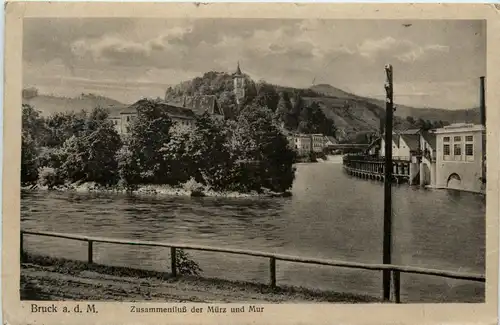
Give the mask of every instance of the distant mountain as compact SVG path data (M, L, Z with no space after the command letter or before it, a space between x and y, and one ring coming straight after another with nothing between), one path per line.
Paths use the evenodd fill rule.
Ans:
M359 96L354 95L343 90L339 89L328 84L317 84L309 88L319 94L330 97L345 98L355 99Z
M72 98L68 97L60 97L49 95L37 95L31 96L23 96L22 104L30 104L44 116L50 115L54 113L85 110L89 111L96 107L101 107L110 108L110 113L120 110L126 105L122 103L107 97L90 94L83 94L77 97Z
M421 118L425 120L438 121L458 122L479 123L480 121L480 116L479 107L468 109L451 110L439 108L418 108L395 103L396 108L395 115L404 118L410 116L416 119ZM381 108L385 108L385 101L377 99L355 95L344 91L327 84L313 85L310 89L316 92L324 95L346 100L354 100L360 102L364 102L373 104Z

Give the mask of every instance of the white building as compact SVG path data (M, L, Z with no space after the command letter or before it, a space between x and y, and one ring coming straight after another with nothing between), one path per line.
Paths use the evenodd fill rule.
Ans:
M484 192L486 146L486 135L484 126L475 124L454 124L435 130L436 138L436 187L441 188L448 188L478 192Z
M398 132L393 132L392 141L392 155L393 159L397 160L401 160L410 161L415 152L419 150L420 134L420 130L416 129L412 129L404 131ZM379 153L380 157L385 157L385 135L382 135L380 144L380 148Z
M322 134L312 134L311 137L311 141L312 151L318 153L324 152L323 151L326 145L326 143L328 139Z

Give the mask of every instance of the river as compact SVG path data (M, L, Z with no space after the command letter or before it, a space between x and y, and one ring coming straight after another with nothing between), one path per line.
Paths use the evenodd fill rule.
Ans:
M299 164L292 192L294 196L286 198L250 199L167 197L138 197L114 194L105 194L48 192L22 193L21 223L23 229L81 234L119 238L186 243L282 253L292 255L372 263L382 263L383 187L381 182L357 179L344 174L341 163ZM478 273L485 273L485 196L462 192L439 190L426 190L405 185L395 185L393 191L394 263L447 270ZM277 265L277 284L283 284L381 296L381 276L379 272L287 263L279 261ZM484 285L479 283L428 276L402 274L401 300L409 302L484 302ZM200 265L205 276L265 283L269 280L267 259L203 252L188 252ZM169 249L126 246L94 243L95 262L111 265L127 266L156 270L169 270ZM25 249L30 252L82 260L86 259L86 244L61 239L25 236Z

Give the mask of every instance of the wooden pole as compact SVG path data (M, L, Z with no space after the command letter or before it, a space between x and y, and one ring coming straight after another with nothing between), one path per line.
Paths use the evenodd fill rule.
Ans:
M176 254L176 247L171 247L171 273L172 277L177 277L177 271Z
M385 65L386 79L385 88L386 92L385 133L385 160L384 195L383 250L383 264L391 264L392 229L392 210L391 193L393 164L392 159L392 139L393 117L393 70L391 65ZM383 299L390 302L391 273L388 269L383 272Z
M270 260L270 286L273 288L277 287L276 286L276 259L273 257L271 257Z
M400 286L401 288L400 279L400 272L396 270L394 271L393 272L393 282L394 298L394 302L398 304L401 303L400 294Z
M93 242L92 240L88 240L88 264L93 264Z

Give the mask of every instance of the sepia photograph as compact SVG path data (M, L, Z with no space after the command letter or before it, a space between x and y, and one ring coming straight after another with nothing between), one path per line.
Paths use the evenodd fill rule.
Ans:
M13 298L2 305L10 324L167 323L174 324L312 323L377 324L443 323L454 320L496 322L498 291L498 145L498 101L494 92L500 80L494 46L500 39L499 26L480 7L412 6L372 6L275 4L249 6L233 4L85 4L13 3L6 7L4 162L3 226L3 294Z
M362 303L484 302L485 262L486 107L485 102L486 58L486 24L484 20L396 20L242 19L24 18L22 55L21 266L20 292L22 300L186 301L199 302L303 302Z
M500 33L499 8L492 5L263 4L153 3L9 3L5 7L5 38L2 285L4 322L11 324L334 324L393 324L498 323L498 303L499 117L500 98L494 93L500 83Z

